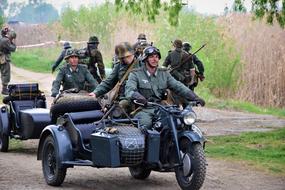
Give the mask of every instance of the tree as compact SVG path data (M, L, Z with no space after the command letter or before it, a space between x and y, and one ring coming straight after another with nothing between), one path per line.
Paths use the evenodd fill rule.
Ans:
M155 21L155 18L159 13L161 9L168 12L168 19L171 25L177 25L180 11L182 10L183 4L182 0L170 0L166 1L160 0L115 0L115 3L118 9L122 9L123 8L131 13L136 14L146 15L147 19L151 21ZM255 17L260 19L266 17L268 23L272 24L275 18L280 26L284 29L285 21L285 0L251 0L252 4L252 10L255 15ZM246 11L244 4L244 0L234 0L234 6L235 10L241 12Z
M22 6L17 6L17 4L13 6L10 7L11 11L12 12L17 14L13 15L10 15L12 19L18 20L29 23L44 23L53 21L57 20L59 16L57 10L50 4L46 3L42 3L42 1L40 0L30 0L29 3L29 4ZM14 9L17 7L22 7L19 9Z

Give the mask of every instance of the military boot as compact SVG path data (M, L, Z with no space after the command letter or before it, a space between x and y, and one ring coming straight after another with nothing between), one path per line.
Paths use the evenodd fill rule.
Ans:
M1 91L2 95L8 95L9 93L7 86L8 85L3 85L2 88L2 93Z

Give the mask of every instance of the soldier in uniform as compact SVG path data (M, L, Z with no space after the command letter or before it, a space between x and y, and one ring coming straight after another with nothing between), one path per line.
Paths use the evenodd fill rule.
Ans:
M119 90L118 97L117 99L120 101L119 105L127 111L129 109L127 105L129 105L129 102L125 100L124 92L126 80L124 81L120 81L123 77L132 64L133 64L132 68L136 68L140 66L140 65L139 61L135 58L134 53L135 53L130 43L126 42L125 42L118 44L115 48L115 53L118 59L118 63L115 64L111 74L97 86L95 90L91 93L89 95L94 97L98 97L102 96L112 90L119 81L122 82L122 83Z
M125 91L126 97L135 100L137 100L143 104L145 104L149 101L160 103L163 99L166 89L170 89L179 95L188 100L194 100L199 102L203 107L205 104L204 100L200 98L192 91L184 85L169 74L166 69L162 68L158 68L158 64L161 57L160 51L156 47L150 46L145 49L143 59L144 64L141 68L137 69L131 73L126 84ZM135 117L139 118L142 125L149 129L152 125L152 119L154 115L154 108L144 108L137 113Z
M64 42L63 47L63 49L61 53L55 62L52 66L52 74L58 66L63 60L66 54L66 51L71 48L72 48L69 42Z
M87 44L86 55L89 59L87 63L89 71L97 81L99 83L101 83L102 80L105 79L105 67L103 62L103 58L101 53L98 49L99 42L98 37L95 36L91 36ZM98 74L97 70L99 70L100 76Z
M151 45L151 44L148 43L146 37L147 36L143 33L142 33L138 35L137 41L133 46L134 51L135 49L135 55L138 59L139 56L142 56L143 52L143 50L147 47Z
M205 79L204 74L204 67L203 63L199 60L197 56L195 54L193 55L192 56L193 63L195 67L195 72L197 77L196 82L195 82L188 87L193 91L195 90L193 89L197 86L198 82L198 77L202 82ZM190 51L192 47L189 42L184 42L183 45L183 50L187 52L190 56L191 55Z
M15 31L11 30L10 30L1 38L0 39L0 66L1 74L2 88L2 92L0 92L4 95L8 95L8 91L7 86L10 81L11 77L10 65L11 61L10 56L11 56L11 52L15 52L16 48L16 46L14 40L16 39L16 35Z
M93 77L87 68L86 65L78 64L78 54L76 49L68 49L66 53L65 59L67 63L61 68L60 68L56 78L53 82L52 87L52 92L51 97L56 97L59 92L59 90L62 83L63 89L63 90L67 90L73 88L75 88L79 90L86 90L86 83L88 83L88 85L91 89L93 91L98 84L96 80Z

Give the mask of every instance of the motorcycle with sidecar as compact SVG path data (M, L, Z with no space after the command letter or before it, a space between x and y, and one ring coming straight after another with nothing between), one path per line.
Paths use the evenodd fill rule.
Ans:
M112 116L112 111L118 109L118 104L114 104L105 114L100 110L94 110L66 113L58 119L56 124L47 126L42 132L39 143L37 159L41 160L43 173L46 183L52 186L58 186L62 184L66 176L67 168L71 168L75 166L88 166L100 168L109 168L128 167L131 174L134 178L142 180L149 177L151 171L166 172L175 172L177 181L182 190L197 190L202 187L206 173L206 161L204 153L205 139L201 131L195 123L196 115L192 108L198 102L191 102L192 106L188 106L184 110L180 110L177 106L168 106L162 105L152 102L148 102L146 106L156 108L153 124L153 128L149 130L140 125L139 120L128 116L124 118L116 118Z
M50 118L49 110L46 105L46 99L44 93L40 91L37 83L30 84L12 84L8 85L9 96L4 97L3 102L5 105L1 106L0 111L0 152L7 152L9 147L9 139L12 138L23 140L32 139L38 139L42 131L46 126L50 124L51 119Z

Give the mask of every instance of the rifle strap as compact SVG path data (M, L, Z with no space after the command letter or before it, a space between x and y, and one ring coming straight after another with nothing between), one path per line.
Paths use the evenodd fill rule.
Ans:
M119 85L121 86L121 85L127 78L129 74L133 69L134 65L138 62L137 61L136 59L129 67L125 73L120 81L118 81Z

